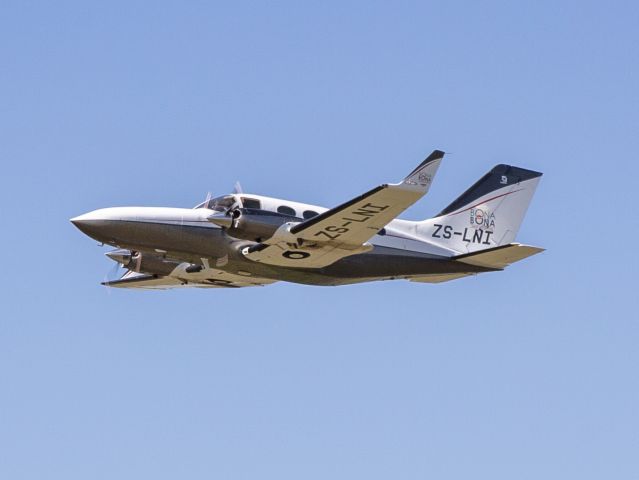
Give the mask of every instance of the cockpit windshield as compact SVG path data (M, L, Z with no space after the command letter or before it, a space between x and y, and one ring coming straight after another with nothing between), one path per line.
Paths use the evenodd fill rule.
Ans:
M210 199L209 201L201 203L195 207L196 209L201 208L207 208L215 211L224 212L226 211L236 203L236 198L232 195L227 195Z

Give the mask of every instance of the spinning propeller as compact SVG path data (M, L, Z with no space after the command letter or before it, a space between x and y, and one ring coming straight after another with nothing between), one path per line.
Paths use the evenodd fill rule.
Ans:
M113 267L112 268L108 270L104 277L104 284L108 284L110 282L115 281L121 278L122 274L121 275L120 270L123 266L119 263L115 263Z

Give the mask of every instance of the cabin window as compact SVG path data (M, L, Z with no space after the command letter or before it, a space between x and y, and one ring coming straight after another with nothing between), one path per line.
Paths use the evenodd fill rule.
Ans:
M295 217L296 213L294 209L288 206L280 206L277 208L277 212L286 215Z
M309 219L318 215L318 212L316 212L311 210L307 210L303 212L303 218L305 219Z
M252 198L248 198L242 197L242 204L244 208L255 209L261 209L261 204L260 200Z
M235 197L231 195L227 196L218 197L211 199L207 202L203 202L194 208L207 208L216 211L221 212L225 211L231 207L235 204Z

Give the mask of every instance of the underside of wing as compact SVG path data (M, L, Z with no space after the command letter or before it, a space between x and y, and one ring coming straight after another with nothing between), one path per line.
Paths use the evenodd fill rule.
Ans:
M383 184L345 203L301 223L283 225L269 240L244 250L243 254L253 261L282 266L304 268L320 268L331 264L343 257L368 251L373 247L367 242L390 222L427 193L445 152L436 150L401 182L397 184Z
M118 280L104 282L103 285L111 287L159 290L178 288L235 288L267 285L276 281L272 280L238 275L211 268L191 273L187 272L185 268L180 266L169 276L164 276L128 271Z
M121 279L103 282L102 284L109 287L124 288L146 289L161 290L173 288L178 288L183 286L179 280L169 277L128 271L120 278Z

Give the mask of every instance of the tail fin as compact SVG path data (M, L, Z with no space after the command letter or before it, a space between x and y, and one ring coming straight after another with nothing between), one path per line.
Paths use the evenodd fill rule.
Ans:
M418 223L417 233L429 242L457 253L469 253L510 244L515 238L539 181L542 173L508 165L500 164L495 167L467 190L435 217Z

